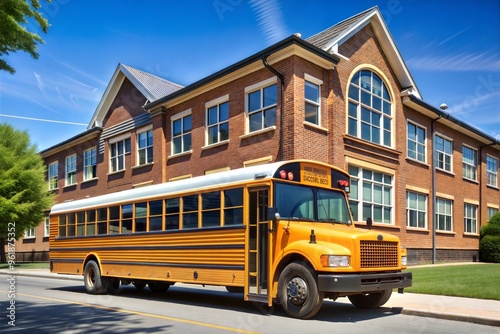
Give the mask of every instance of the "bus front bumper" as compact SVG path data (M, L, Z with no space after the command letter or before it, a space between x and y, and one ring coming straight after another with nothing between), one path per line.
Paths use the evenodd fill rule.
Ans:
M412 272L393 272L389 273L352 274L318 274L318 285L319 291L330 292L371 292L398 288L401 293L404 288L412 286Z

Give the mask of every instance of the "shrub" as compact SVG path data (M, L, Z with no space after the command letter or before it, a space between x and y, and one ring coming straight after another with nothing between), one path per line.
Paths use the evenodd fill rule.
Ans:
M479 246L479 251L481 260L487 262L500 263L500 211L490 218L489 222L481 228L481 238Z
M500 263L500 236L487 235L481 239L479 247L480 256L481 260L487 262Z

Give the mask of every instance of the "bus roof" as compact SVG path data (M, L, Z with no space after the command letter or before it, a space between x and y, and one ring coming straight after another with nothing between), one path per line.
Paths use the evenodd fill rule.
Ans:
M94 197L57 204L52 207L51 214L56 214L62 212L78 210L102 206L104 204L107 206L121 203L151 199L157 197L168 194L182 193L188 191L194 191L201 189L226 185L233 183L249 181L260 179L272 178L276 171L282 166L289 163L304 162L308 162L315 163L327 166L326 164L304 160L293 160L291 161L284 161L243 168L222 172L176 181L159 184L111 193Z

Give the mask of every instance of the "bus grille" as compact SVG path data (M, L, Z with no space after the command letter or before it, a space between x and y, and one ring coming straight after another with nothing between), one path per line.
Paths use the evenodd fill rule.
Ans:
M391 267L398 267L398 242L361 241L360 246L360 252L361 268L368 268Z

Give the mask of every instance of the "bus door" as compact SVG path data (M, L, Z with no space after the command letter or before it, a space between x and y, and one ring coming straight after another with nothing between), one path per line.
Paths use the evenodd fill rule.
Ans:
M266 219L266 211L269 204L269 187L261 188L249 189L249 219L248 224L249 228L248 257L248 299L253 301L268 302L268 286L269 260L269 223Z

